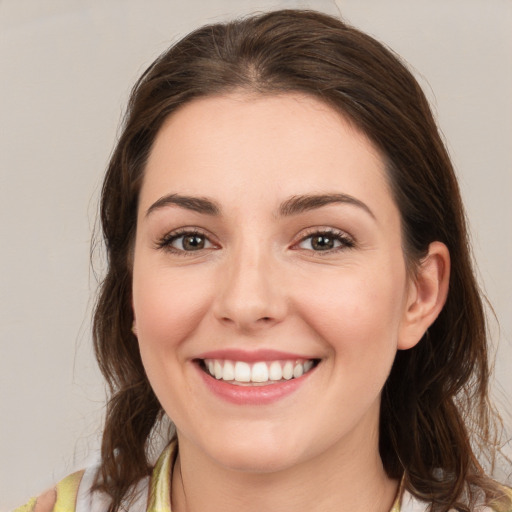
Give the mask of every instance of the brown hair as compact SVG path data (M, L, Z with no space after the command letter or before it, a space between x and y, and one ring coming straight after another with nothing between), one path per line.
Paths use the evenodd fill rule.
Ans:
M402 218L404 254L412 270L425 254L430 243L437 240L447 244L452 260L449 295L443 311L416 347L398 353L382 395L380 430L380 454L389 477L404 478L404 486L414 495L430 503L433 511L470 510L476 498L509 506L498 485L486 475L476 457L472 442L493 460L493 415L488 400L489 370L485 318L480 295L472 268L463 208L454 172L426 99L417 82L397 57L376 40L335 18L311 11L282 10L197 29L166 51L145 72L132 90L123 130L109 164L102 191L101 220L108 258L108 271L103 282L94 317L94 339L97 359L111 390L103 436L101 473L96 487L113 496L112 511L118 510L122 499L132 485L149 472L148 451L152 430L162 417L162 410L145 375L136 338L131 331L132 322L130 253L135 235L138 195L148 154L164 120L181 106L195 98L243 89L265 95L300 91L320 99L347 116L385 155L390 184Z

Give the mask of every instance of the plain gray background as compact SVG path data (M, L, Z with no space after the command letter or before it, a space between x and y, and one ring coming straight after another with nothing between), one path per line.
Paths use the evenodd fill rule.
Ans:
M89 266L90 237L96 221L97 194L130 87L147 65L176 38L202 23L265 8L308 6L336 15L338 7L344 18L388 44L409 62L432 103L457 170L468 213L480 278L502 327L491 325L494 340L500 343L496 365L498 405L510 429L512 387L512 57L512 2L508 0L355 0L323 1L187 0L0 0L0 408L0 511L18 505L73 470L96 459L105 391L90 348L90 314L96 282Z

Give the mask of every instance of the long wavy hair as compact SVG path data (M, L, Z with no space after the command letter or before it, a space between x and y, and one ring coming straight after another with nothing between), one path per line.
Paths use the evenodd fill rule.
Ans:
M403 480L404 488L431 505L431 511L471 510L477 498L505 511L511 502L481 466L482 455L492 462L496 445L495 416L489 401L489 366L485 314L472 266L463 206L453 168L422 89L398 57L376 40L335 18L312 11L282 10L199 28L168 49L146 70L133 89L121 133L107 169L101 196L101 223L109 268L102 283L94 314L94 342L97 359L110 388L102 444L102 460L96 487L112 496L111 512L117 511L132 486L151 471L148 455L152 433L164 414L146 376L135 335L131 332L133 317L131 302L131 256L136 228L138 198L146 162L156 136L165 119L183 105L197 98L244 90L265 95L298 92L309 94L342 113L373 141L385 157L389 183L401 215L404 255L412 272L433 241L442 241L449 249L452 261L449 295L444 309L416 347L398 353L382 393L380 428L380 454L388 476Z

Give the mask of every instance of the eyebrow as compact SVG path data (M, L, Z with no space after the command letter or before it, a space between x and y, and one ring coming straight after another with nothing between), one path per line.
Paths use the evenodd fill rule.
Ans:
M215 201L202 197L187 196L178 194L168 194L170 195L163 196L150 206L146 213L146 218L154 211L164 207L174 205L203 214L215 216L220 215L221 208Z
M354 197L346 194L338 193L334 193L332 194L310 194L294 196L283 202L279 208L278 212L280 216L290 216L299 214L311 210L320 208L332 204L349 204L360 208L367 213L375 220L375 216L369 207L365 203Z
M349 204L360 208L367 213L375 220L375 216L371 210L365 203L354 197L346 194L338 193L330 194L309 194L293 196L282 203L278 209L278 216L285 217L296 215L332 204ZM146 217L156 210L169 206L175 205L185 209L212 216L219 216L221 213L221 208L218 203L210 199L203 197L188 196L174 193L164 196L160 198L147 209Z

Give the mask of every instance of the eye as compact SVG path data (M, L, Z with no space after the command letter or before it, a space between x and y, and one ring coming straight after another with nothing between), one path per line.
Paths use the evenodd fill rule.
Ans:
M311 250L317 252L326 252L340 250L346 248L351 248L355 245L353 240L343 232L335 230L323 230L314 232L301 239L298 246L301 249Z
M186 231L180 231L170 233L165 236L157 243L157 247L176 253L191 252L214 248L215 246L203 232L188 230Z

